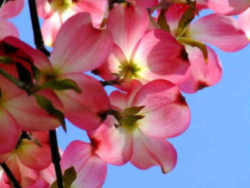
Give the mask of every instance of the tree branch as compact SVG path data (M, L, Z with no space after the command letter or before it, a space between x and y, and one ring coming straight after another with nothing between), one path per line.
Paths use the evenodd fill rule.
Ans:
M54 165L57 178L57 187L59 188L63 188L63 181L62 172L60 164L60 156L58 146L56 132L56 130L51 130L49 133L50 141L50 145L51 151L52 161Z
M11 182L13 184L14 188L21 188L20 184L19 183L16 179L14 175L13 175L11 171L5 163L1 163L1 166Z
M33 31L34 39L36 47L36 48L43 52L45 55L49 56L50 54L50 52L45 48L44 43L42 36L40 27L39 20L37 12L36 4L35 0L28 0L29 4L30 15L31 17Z

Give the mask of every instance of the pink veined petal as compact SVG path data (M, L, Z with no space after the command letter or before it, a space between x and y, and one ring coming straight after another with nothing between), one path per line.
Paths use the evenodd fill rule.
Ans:
M41 178L39 178L35 183L25 188L49 188L50 186L48 183Z
M185 57L183 57L184 47L178 43L174 37L167 32L160 30L156 29L149 32L143 36L137 48L133 57L133 61L142 69L141 74L142 80L147 80L149 81L160 78L169 80L177 83L182 80L184 75L189 67L189 63Z
M91 133L91 138L97 145L96 154L102 159L106 162L115 165L122 165L129 161L131 157L132 153L132 139L131 135L127 133L127 131L122 128L115 128L115 123L116 123L113 117L112 116L108 116L104 123L92 134Z
M208 0L208 4L209 8L213 10L217 13L221 14L232 15L238 14L242 12L247 9L250 5L250 1L248 0L214 0Z
M14 26L15 25L5 19L1 19L0 17L0 40L1 40L8 36L13 36L18 37L19 35L17 28Z
M30 59L26 59L27 63L32 63L28 61L31 61L35 64L36 67L42 70L47 69L51 69L51 64L46 56L39 50L33 48L29 45L15 37L9 36L4 39L4 43L5 42L10 45L17 48L23 52L28 57L26 58L30 57Z
M79 188L97 188L101 187L104 182L106 175L107 168L106 167L106 163L96 156L92 147L90 144L80 141L73 141L66 149L64 153L61 161L62 169L66 170L67 169L73 166L77 172L77 178L73 184L72 187Z
M22 140L21 144L20 145L17 150L17 154L21 162L28 167L37 170L41 170L46 168L50 165L51 161L51 156L49 155L50 151L50 149L49 145L41 143L41 146L40 146L32 141L28 140Z
M77 2L77 4L75 5L81 9L81 11L85 12L90 13L91 17L92 20L95 26L97 26L101 24L102 20L103 20L108 7L108 1L106 0L95 0L97 1L89 0L86 0L82 1Z
M148 15L146 9L141 8L132 6L133 5L124 7L120 5L116 5L112 10L110 13L108 21L108 30L110 30L112 34L114 42L121 48L127 59L128 61L131 58L133 51L137 44L148 28L149 24L148 20Z
M112 104L114 107L115 108L124 109L128 107L128 98L126 94L119 91L113 91L110 95L110 100Z
M2 109L1 108L0 115L0 126L1 130L0 133L0 154L6 153L11 151L14 149L15 149L20 133L20 129L17 123L13 117L6 111Z
M173 169L175 167L177 159L177 154L175 148L170 143L166 141L161 139L155 139L144 136L141 132L137 131L134 133L133 142L133 154L130 162L138 168L141 169L147 169L153 166L158 165L160 166L163 173L167 173Z
M107 167L106 163L96 156L92 156L85 164L83 168L79 171L78 170L77 178L75 181L74 183L73 181L72 187L77 188L101 188L104 183L106 177L107 171Z
M214 85L219 82L222 76L222 72L223 72L221 65L216 53L209 47L207 47L208 54L208 58L206 62L200 49L194 47L188 46L186 46L186 48L191 65L188 73L186 78L184 80L179 86L180 87L182 91L189 93L193 93L202 88Z
M44 19L48 19L54 12L48 0L37 0L36 3L37 3L37 7L38 15Z
M250 39L250 25L249 21L250 15L250 8L247 9L247 10L242 13L238 16L238 21L241 28L242 28L246 35L249 41Z
M72 90L57 92L57 93L64 106L65 115L72 123L81 128L87 130L96 129L100 124L102 120L99 114L110 109L110 105L108 97L104 89L98 81L91 77L80 73L68 74L63 75L63 77L71 79L75 81L81 89L83 91L79 94Z
M80 141L77 140L70 143L65 150L62 157L61 162L61 168L65 170L73 166L74 166L75 170L78 172L83 168L85 164L91 156L92 154L92 149L90 144Z
M55 118L50 115L38 105L35 99L35 97L31 96L26 95L28 94L25 94L18 96L6 102L6 106L7 110L11 113L18 123L22 130L33 131L48 130L56 128L60 125L60 122ZM51 100L52 104L58 109L61 109L59 108L61 104L57 97L52 93L48 91L45 91L40 93L42 95L46 97Z
M178 24L184 12L187 10L188 6L185 4L173 4L167 9L169 10L165 12L165 17L169 26L170 26L170 30L172 31L176 31L176 30L178 26Z
M238 27L236 20L230 17L227 17L214 14L213 14L205 16L192 24L191 23L190 30L190 34L193 39L211 44L219 48L224 51L231 52L233 52L241 49L245 47L248 43L247 37L246 37L244 32Z
M42 34L46 45L51 46L53 46L56 39L57 34L62 24L62 20L60 19L60 15L56 13L53 13L49 18L45 19L43 24L42 27Z
M5 19L17 16L22 10L24 6L24 0L18 0L16 1L9 1L3 5L0 9L0 18L4 18Z
M190 120L190 112L188 107L183 96L179 92L178 88L171 83L167 81L163 80L155 80L142 87L140 91L138 91L135 97L133 102L133 106L144 106L140 113L145 117L138 121L138 128L146 135L151 137L160 138L174 137L184 132L188 128Z
M109 54L112 47L112 42L111 37L108 31L103 31L95 29L92 25L89 18L88 14L84 13L80 13L67 20L63 26L58 34L51 57L51 61L54 67L55 67L64 73L80 72L89 71L94 69L101 65Z
M145 8L150 8L157 5L158 1L157 3L157 0L128 0L128 2L135 3L136 5L137 6Z

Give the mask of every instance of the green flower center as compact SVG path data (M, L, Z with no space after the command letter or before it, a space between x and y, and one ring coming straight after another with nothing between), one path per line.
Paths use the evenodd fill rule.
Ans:
M124 62L119 65L119 73L118 73L121 78L124 79L132 79L137 78L139 77L140 67L133 62Z
M144 108L144 106L140 106L138 107L133 107L127 108L122 112L120 114L120 121L119 119L120 126L128 130L128 131L132 131L138 127L138 121L144 118L144 115L139 112Z
M70 0L52 0L51 2L51 6L53 10L58 11L60 13L62 13L69 9L72 5L74 3Z

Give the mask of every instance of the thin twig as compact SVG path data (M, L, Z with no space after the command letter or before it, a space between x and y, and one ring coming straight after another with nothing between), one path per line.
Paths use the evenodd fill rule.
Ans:
M50 52L45 48L40 27L39 20L37 12L37 9L35 0L29 0L29 7L30 13L32 24L34 39L37 50L38 49L44 53L45 55L49 56L50 54Z
M8 177L9 179L12 183L14 187L15 188L22 188L19 183L16 179L14 175L13 175L11 171L5 163L1 163L1 166Z
M57 179L57 182L58 188L63 188L63 183L62 172L60 164L60 157L58 145L57 141L56 130L51 130L49 133L50 141L50 145L51 151L52 161L54 165Z

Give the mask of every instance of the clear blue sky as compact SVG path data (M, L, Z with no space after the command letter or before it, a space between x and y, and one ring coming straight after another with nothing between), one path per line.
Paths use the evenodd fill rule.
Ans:
M170 140L176 148L178 153L178 162L176 168L170 173L166 175L161 174L159 167L155 167L149 170L143 171L137 169L129 164L121 167L109 166L108 173L104 188L137 188L141 187L146 188L206 188L248 188L250 185L250 91L250 47L248 47L237 53L229 54L216 50L223 65L224 73L222 80L218 85L201 91L192 95L185 95L191 110L191 124L189 129L182 135L176 138ZM32 31L27 6L20 16L14 20L21 34L21 39L33 45ZM60 145L63 149L71 140L75 139L88 140L84 132L68 124L68 131L67 136L59 129Z

